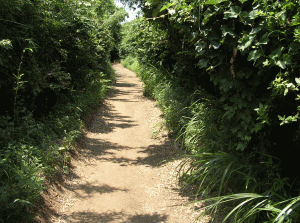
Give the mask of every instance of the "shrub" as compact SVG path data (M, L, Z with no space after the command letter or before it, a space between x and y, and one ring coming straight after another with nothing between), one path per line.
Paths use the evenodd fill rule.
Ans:
M144 77L146 93L157 99L164 112L167 124L176 130L180 126L188 150L193 156L191 173L187 173L188 183L205 184L225 189L222 178L231 174L227 182L239 178L242 190L237 192L225 190L224 196L215 197L215 201L241 200L229 214L237 213L232 222L252 222L263 221L292 222L299 218L298 208L299 184L295 183L293 187L289 187L298 174L293 175L295 167L291 164L297 162L292 155L286 156L286 150L290 154L294 154L299 146L299 112L298 93L300 82L298 77L299 61L299 16L297 11L298 1L277 1L271 2L263 0L255 1L193 1L166 0L164 1L138 1L142 7L144 18L139 19L126 26L124 42L124 56L129 55L138 58L139 63L143 65L151 64L165 71L159 76L157 71L148 73L149 67L141 72ZM251 194L244 194L249 181L255 182ZM191 98L191 93L198 89L202 94ZM189 103L183 103L179 95L185 97ZM265 173L256 168L261 167ZM245 163L237 163L242 159ZM187 95L181 92L190 92ZM128 40L132 40L132 46Z
M117 8L112 1L70 1L56 0L52 1L44 0L31 1L27 0L1 0L0 5L0 27L2 31L2 38L0 42L0 93L5 96L0 111L0 222L19 222L30 221L29 208L34 207L43 189L44 181L59 169L67 170L70 159L69 153L76 138L80 137L83 124L82 118L93 108L99 106L113 77L113 71L110 61L110 52L118 46L118 40L110 37L120 34L120 22L124 19L126 14L123 9ZM106 7L102 8L105 2Z

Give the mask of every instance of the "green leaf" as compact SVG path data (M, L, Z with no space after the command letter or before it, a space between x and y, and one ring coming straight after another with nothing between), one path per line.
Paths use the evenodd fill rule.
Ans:
M4 39L0 41L0 47L1 47L7 50L12 49L12 45L11 40L7 39Z
M276 65L282 68L283 69L287 68L286 67L286 65L284 61L278 60L276 63Z
M284 92L284 96L286 96L286 94L287 94L289 89L287 87Z
M247 136L247 134L244 138L245 140L249 142L250 141L252 137L251 136Z
M250 33L249 35L254 35L258 33L262 28L260 25L259 27L253 28Z
M298 25L298 28L294 30L294 34L295 40L296 41L300 42L300 28Z
M237 46L237 49L243 51L247 48L251 46L251 45L254 40L254 38L253 37L248 35L245 35L237 42L241 43Z
M34 205L30 202L26 200L16 199L15 199L13 203L20 203L24 205Z
M300 79L299 78L295 78L296 83L299 85L300 85Z
M294 17L293 15L293 20L291 21L290 26L295 26L300 24L300 20L299 11Z
M207 0L209 1L205 1L204 4L205 5L215 5L219 3L219 0Z
M206 71L212 70L218 66L222 63L222 61L217 64L213 66L210 66L209 69L208 67Z
M197 52L197 55L200 56L204 54L207 43L202 41L198 41L195 45L196 45L196 48L195 48Z
M209 46L209 48L213 47L214 49L218 49L220 47L221 43L213 41L212 41Z
M266 59L263 63L264 66L266 66L270 65L270 63L268 59Z
M280 12L275 15L276 18L279 18L283 21L287 20L286 19L286 10L284 10Z
M212 29L211 27L209 28L204 28L200 30L200 34L206 36L204 37L208 36L208 33L209 35Z
M269 56L269 58L273 59L274 61L275 58L279 58L281 56L282 52L285 48L283 46L279 46L281 47L278 47L274 50L272 52Z
M258 10L254 10L250 12L249 15L250 19L254 20L255 18L259 16L259 14Z
M290 203L289 204L285 206L285 208L281 210L281 211L276 218L275 221L277 221L281 218L279 217L286 217L284 216L288 215L288 213L291 213L294 208L294 203L295 204L296 204L295 206L298 206L299 205L300 197L294 197L296 198L292 198Z
M203 41L199 41L195 44L196 46L196 50L201 50L205 49L205 48L207 44L207 43Z
M254 60L254 64L258 58L262 56L262 54L260 50L253 50L255 51L251 51L248 56L247 60L249 61Z
M262 129L262 124L260 123L256 123L255 126L251 131L253 134L253 132L257 132Z
M291 55L289 54L284 54L282 57L282 59L286 65L288 65L292 63L291 60Z
M202 22L203 26L204 25L209 21L211 16L215 15L217 12L216 11L212 11L209 7L204 13L204 20Z
M160 9L160 12L166 9L168 9L176 4L176 2L171 2L173 3L170 3L164 6Z
M298 51L300 48L300 43L298 42L292 41L294 42L290 43L289 47L289 51L294 52Z
M225 11L224 14L224 16L225 14L224 19L233 18L237 18L241 12L241 8L238 6L234 6L230 8L230 11Z
M240 143L242 142L238 143L236 150L244 151L246 147L246 144L244 143Z
M202 68L207 67L208 61L205 59L201 59L198 64L200 68Z
M230 28L226 25L221 25L222 35L222 37L224 37L228 34L232 36L234 39L236 36L234 32L233 29Z
M240 14L241 17L244 21L243 22L246 26L250 21L249 13L245 11L242 11Z
M266 45L268 43L269 39L268 38L268 34L264 34L260 39L255 45Z

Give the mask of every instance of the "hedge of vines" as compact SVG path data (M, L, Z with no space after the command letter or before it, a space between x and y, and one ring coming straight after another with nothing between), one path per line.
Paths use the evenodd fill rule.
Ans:
M25 222L29 212L32 213L42 190L44 189L45 181L60 168L67 172L70 159L68 152L71 147L71 143L80 135L81 119L94 107L98 106L103 98L109 80L113 78L113 72L110 62L118 57L116 53L120 38L120 23L125 17L126 13L123 9L117 8L111 0L87 0L83 1L75 0L0 0L0 92L1 96L0 119L0 222Z
M224 168L220 177L227 175L224 171L244 179L244 189L235 192L252 192L268 196L272 195L272 201L288 201L292 196L294 203L290 206L274 206L274 218L264 215L261 219L291 222L299 217L294 210L299 204L298 158L296 154L299 148L299 92L300 81L299 76L300 28L299 1L293 0L289 1L245 0L230 1L222 0L168 0L164 1L148 0L144 1L124 1L130 4L134 2L139 3L143 10L143 17L131 23L132 30L125 30L120 53L125 57L129 55L137 57L141 63L154 65L167 71L162 78L187 89L201 92L190 107L191 115L190 124L196 123L200 126L193 126L195 133L192 138L197 141L192 152L199 155L193 158L204 161L203 154L210 153L210 161L225 162L218 167ZM230 159L235 163L244 162L249 166L238 167L243 173L233 170ZM183 126L185 133L192 128L188 125ZM204 167L198 163L194 167L200 169ZM262 207L263 203L255 203L256 207ZM223 185L225 178L217 182ZM279 181L282 186L274 187ZM256 215L247 213L249 218ZM264 207L266 212L273 210ZM201 126L206 130L200 131Z

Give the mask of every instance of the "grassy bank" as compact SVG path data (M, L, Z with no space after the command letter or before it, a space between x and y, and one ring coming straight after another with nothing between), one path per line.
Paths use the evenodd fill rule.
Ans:
M291 185L287 178L283 178L279 175L280 167L274 158L265 151L258 151L243 152L234 150L235 145L226 134L230 129L222 117L223 111L218 101L213 97L196 89L186 89L182 87L171 78L167 80L163 77L168 76L163 69L144 64L136 58L130 56L122 61L123 65L137 73L144 83L144 94L155 99L162 110L167 127L174 137L181 138L187 155L184 156L186 160L179 168L180 179L186 186L193 185L198 188L194 197L201 197L200 202L206 202L206 210L211 213L215 213L222 203L231 208L223 219L232 222L293 222L299 218L298 212L300 199L297 195L297 184ZM212 195L216 196L209 199Z
M0 134L2 150L0 152L0 166L1 172L0 195L0 222L19 222L30 221L34 216L30 210L36 208L36 203L40 196L40 192L46 189L45 184L53 175L62 170L66 173L69 173L70 152L73 148L73 144L77 138L81 136L85 117L100 105L109 86L110 78L113 77L112 73L105 75L103 73L89 83L86 89L72 92L73 102L64 97L64 103L57 103L47 117L37 119L30 115L23 117L13 119L10 117L1 116L1 130Z

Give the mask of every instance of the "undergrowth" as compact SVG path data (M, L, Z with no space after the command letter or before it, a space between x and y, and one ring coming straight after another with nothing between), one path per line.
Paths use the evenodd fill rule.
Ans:
M113 72L110 61L119 57L116 53L120 40L121 21L125 19L126 12L121 8L116 7L113 1L101 0L97 1L89 0L84 1L42 0L0 0L0 27L1 31L0 48L0 91L2 98L0 109L0 222L31 222L34 215L33 211L38 208L37 201L40 196L40 192L45 189L46 181L58 171L69 172L70 153L74 142L82 135L83 121L86 114L99 106L113 77Z
M144 83L143 94L148 97L152 98L156 100L158 105L163 112L164 119L166 127L170 131L170 135L174 134L174 135L178 134L182 127L181 116L189 116L190 112L185 108L190 105L193 97L188 90L176 84L175 80L173 81L168 80L168 81L164 78L167 71L160 69L148 64L143 64L139 63L138 59L130 56L121 61L122 65L135 72L141 79Z
M155 99L163 112L165 123L169 131L174 131L174 137L181 138L187 155L177 158L185 158L178 168L179 180L183 182L182 190L187 186L193 185L198 188L194 198L201 196L202 200L195 200L207 204L199 210L205 209L203 215L209 213L214 217L221 206L226 204L227 208L231 208L225 216L222 222L247 222L251 223L258 222L294 222L299 219L298 213L300 201L298 196L293 197L290 192L291 186L287 178L283 178L278 174L280 170L278 159L267 152L267 148L263 149L264 141L260 141L260 151L255 148L249 153L239 151L228 153L228 150L234 151L235 143L226 137L227 128L226 121L222 118L223 112L216 99L202 91L196 90L193 94L172 81L164 79L166 71L146 64L141 64L137 58L130 56L121 61L123 65L137 73L144 83L144 95ZM213 194L217 195L212 198L208 198Z
M81 129L84 128L83 119L87 113L91 112L91 108L97 108L100 104L104 97L110 81L108 75L101 74L98 78L91 81L87 88L81 91L72 92L76 102L64 104L58 104L48 116L38 120L29 115L25 117L20 117L17 121L11 117L1 116L0 131L1 144L0 157L0 222L22 222L33 218L35 214L31 214L30 210L35 207L35 203L40 196L40 192L45 189L45 181L48 179L61 168L66 174L69 172L70 152L76 139L82 135Z

